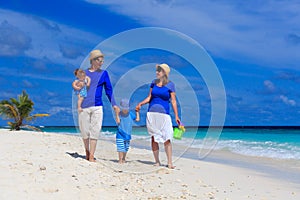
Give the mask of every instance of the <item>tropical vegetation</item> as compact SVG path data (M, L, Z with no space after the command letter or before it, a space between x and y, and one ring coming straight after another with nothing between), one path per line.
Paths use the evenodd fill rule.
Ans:
M31 115L32 110L33 112L33 107L34 103L33 102L29 97L25 90L23 90L22 94L18 95L18 99L12 98L8 100L1 100L0 103L0 115L3 119L8 120L13 120L8 122L8 126L9 125L11 130L19 130L22 128L27 128L35 130L40 131L38 128L27 124L24 124L25 121L28 122L32 121L37 118L40 117L45 117L50 115L48 114L37 114Z

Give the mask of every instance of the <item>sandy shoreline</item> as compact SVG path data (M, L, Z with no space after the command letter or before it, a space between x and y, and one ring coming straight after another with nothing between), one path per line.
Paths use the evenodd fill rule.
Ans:
M229 163L237 158L227 154L225 155L219 152L212 152L213 158L221 158L227 160L229 164L211 162L209 158L204 160L195 160L184 158L178 158L175 163L176 169L171 171L165 167L152 167L153 161L152 152L143 149L131 148L128 154L128 162L122 166L117 163L117 155L115 145L110 142L99 140L95 156L97 163L91 163L83 159L84 151L81 138L77 136L23 131L15 132L0 129L0 149L1 153L0 168L0 199L131 199L248 199L272 199L276 200L291 199L300 199L300 182L292 182L287 179L281 179L273 177L261 170L252 168L238 167ZM276 161L270 162L256 158L251 159L242 157L237 159L246 159L251 163L260 162L271 165L280 163ZM285 165L293 166L293 163L281 163L281 166L276 166L282 171L286 170ZM300 172L298 162L293 172ZM164 164L165 154L162 152L160 156Z

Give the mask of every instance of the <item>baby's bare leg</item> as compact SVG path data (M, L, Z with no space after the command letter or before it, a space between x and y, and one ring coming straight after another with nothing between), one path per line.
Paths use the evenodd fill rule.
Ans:
M78 112L82 112L82 107L81 106L84 99L84 97L81 97L79 94L78 97Z

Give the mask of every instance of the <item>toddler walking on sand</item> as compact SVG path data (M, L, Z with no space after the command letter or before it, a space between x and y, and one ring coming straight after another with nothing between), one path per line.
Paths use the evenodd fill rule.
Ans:
M119 164L125 163L126 161L126 155L128 151L130 143L133 121L139 121L140 119L139 112L134 113L130 111L129 110L129 100L125 99L122 99L120 103L120 112L116 112L116 122L118 125L118 129L116 135L116 140L117 150L119 158Z

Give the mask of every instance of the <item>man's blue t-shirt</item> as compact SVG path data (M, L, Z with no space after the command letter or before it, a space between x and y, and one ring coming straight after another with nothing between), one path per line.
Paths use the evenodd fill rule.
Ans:
M103 104L102 99L102 95L103 87L104 87L106 95L113 106L116 105L115 101L113 97L113 91L111 83L107 71L103 70L99 70L92 72L91 72L87 69L85 74L91 78L90 88L89 86L87 93L87 97L83 100L82 104L82 108L86 108L94 106L102 106Z
M129 112L127 115L123 115L121 111L120 113L120 124L118 126L117 135L116 133L116 138L120 139L129 140L131 139L132 128L133 124L133 120L137 119L136 118L136 116L133 112Z
M175 87L174 83L170 81L165 85L161 87L157 86L154 81L153 81L150 86L152 88L151 97L149 104L148 112L157 112L166 114L170 114L170 109L169 104L172 92L175 92Z

